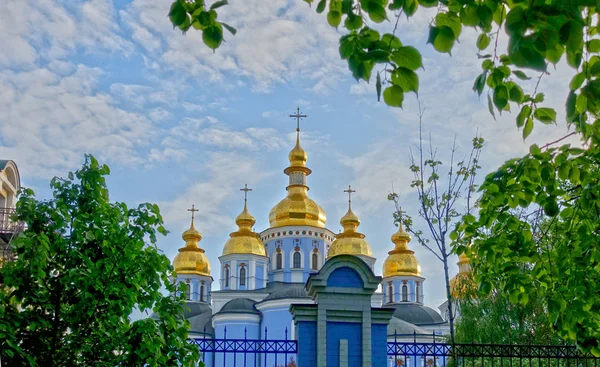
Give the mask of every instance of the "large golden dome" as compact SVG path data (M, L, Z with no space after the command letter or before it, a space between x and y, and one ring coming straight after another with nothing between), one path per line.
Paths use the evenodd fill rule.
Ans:
M399 229L391 238L392 242L395 244L395 248L390 252L383 265L383 277L399 276L420 276L421 270L420 264L414 254L414 251L410 250L407 245L411 239L410 235L404 231L402 224L400 224Z
M336 236L336 238L331 245L327 257L329 258L334 256L343 254L354 255L360 255L372 257L372 250L369 244L365 239L365 235L356 231L360 223L358 216L349 208L347 213L341 218L340 223L343 227L344 231Z
M238 231L230 233L230 239L225 244L222 255L237 254L252 254L262 256L266 256L266 252L265 247L258 234L253 232L252 227L255 223L255 219L248 211L245 202L243 211L238 216L236 219L236 223L239 227Z
M289 186L286 188L288 193L286 197L273 207L269 214L270 227L295 226L299 226L306 225L324 228L326 221L326 215L323 209L314 201L308 197L308 192L309 188L306 184L306 177L312 173L310 169L306 167L307 155L300 145L299 134L298 129L296 144L289 154L289 158L290 166L285 169L284 173L289 176Z
M179 252L173 260L173 265L174 269L177 274L192 274L210 276L210 265L203 249L198 247L198 243L202 238L201 233L195 229L193 217L190 228L183 233L182 237L186 242L185 246L179 249Z

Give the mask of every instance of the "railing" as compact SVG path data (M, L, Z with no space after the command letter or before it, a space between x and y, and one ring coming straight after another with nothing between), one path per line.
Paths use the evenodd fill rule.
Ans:
M573 346L551 345L477 344L455 344L454 349L447 342L441 340L439 335L431 334L414 334L405 335L395 334L393 342L387 342L388 367L498 367L596 367L600 360L590 354L583 353ZM417 339L430 338L431 342L418 342ZM414 338L414 341L397 341L408 338Z
M246 367L250 366L257 367L296 367L297 341L288 339L288 331L286 327L285 332L285 339L280 340L272 339L268 339L268 331L265 327L263 339L247 339L247 329L244 327L244 338L230 339L227 338L227 330L225 327L223 339L207 338L194 338L189 341L197 345L201 353L201 359L207 367L217 366L220 367L236 367L241 366ZM203 333L206 337L206 328Z
M11 217L15 212L15 208L0 208L0 234L12 234L20 232L24 229L24 224L21 222L12 221Z

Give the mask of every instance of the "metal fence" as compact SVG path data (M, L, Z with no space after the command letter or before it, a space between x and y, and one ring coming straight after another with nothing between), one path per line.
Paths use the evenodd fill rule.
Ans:
M202 355L201 359L207 367L236 367L240 366L247 367L296 367L297 341L288 339L288 331L286 327L284 339L268 339L268 328L264 329L264 339L247 339L247 328L244 329L244 339L227 339L227 330L225 327L223 339L207 338L197 338L191 339L191 342L197 345ZM203 334L206 335L206 329Z
M587 353L583 353L574 346L558 345L526 345L478 344L474 343L468 344L459 343L452 347L438 336L431 335L415 335L413 341L406 341L407 335L392 335L395 341L387 343L388 367L593 367L597 367L599 359ZM418 338L430 338L431 342L418 342Z

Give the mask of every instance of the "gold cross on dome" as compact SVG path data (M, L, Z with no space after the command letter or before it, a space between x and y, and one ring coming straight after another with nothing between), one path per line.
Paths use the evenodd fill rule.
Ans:
M351 197L352 193L356 192L356 190L353 190L351 187L351 185L349 185L347 190L344 190L344 192L348 193L349 198L348 202L349 200L349 209L351 206Z
M197 208L196 210L194 205L192 205L191 209L188 209L186 210L191 212L192 221L194 218L194 213L199 211Z
M244 191L244 201L247 202L247 195L249 191L251 191L253 190L249 188L248 189L247 184L245 184L245 187L241 189L240 190L240 191Z
M301 113L299 107L297 107L297 110L295 114L292 114L288 116L291 118L295 118L297 121L297 127L296 131L299 132L300 130L299 123L300 125L300 120L307 117L307 115Z

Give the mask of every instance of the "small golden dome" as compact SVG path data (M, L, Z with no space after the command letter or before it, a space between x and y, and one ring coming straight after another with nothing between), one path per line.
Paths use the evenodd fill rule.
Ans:
M466 253L463 252L459 257L457 264L459 268L459 273L450 279L450 289L452 297L457 298L461 298L467 293L473 292L476 288L472 275L471 264L470 260Z
M405 231L401 223L399 229L391 238L392 242L396 245L392 251L388 252L389 255L386 259L383 265L383 276L388 277L400 275L409 276L420 276L421 268L419 263L413 251L409 249L407 245L411 239L410 235Z
M299 135L297 133L297 139L295 147L289 152L288 158L290 163L290 167L306 167L307 158L307 154L304 149L300 146Z
M210 264L205 254L203 249L198 247L198 243L202 238L201 233L195 229L193 218L190 228L184 232L183 231L182 237L186 242L185 246L179 249L179 252L173 260L173 265L174 269L177 274L192 274L210 276Z
M238 231L230 233L230 239L225 244L223 249L222 256L232 254L252 254L262 256L266 256L266 252L265 247L258 234L252 231L252 227L256 222L254 217L248 212L246 203L245 202L243 211L236 217L236 223L239 227Z
M344 231L336 236L336 238L331 245L327 257L329 258L334 256L343 254L354 255L360 255L372 257L372 250L369 244L365 239L365 235L356 231L360 223L360 221L357 215L349 208L347 213L341 218L340 223L344 229Z

